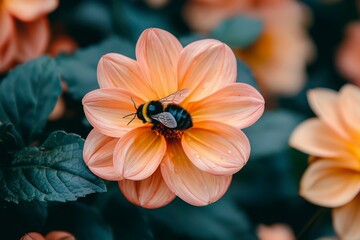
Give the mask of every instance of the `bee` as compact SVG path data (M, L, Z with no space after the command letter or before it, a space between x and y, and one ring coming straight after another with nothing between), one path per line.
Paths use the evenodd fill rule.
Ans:
M134 106L136 110L136 113L132 113L123 117L124 118L129 116L134 115L133 119L127 124L129 125L136 117L141 120L145 123L147 122L151 123L155 126L161 123L166 127L170 129L179 130L185 130L193 126L192 120L191 116L185 109L178 105L189 95L190 91L186 89L181 89L161 99L149 101L137 107L135 103L132 98Z

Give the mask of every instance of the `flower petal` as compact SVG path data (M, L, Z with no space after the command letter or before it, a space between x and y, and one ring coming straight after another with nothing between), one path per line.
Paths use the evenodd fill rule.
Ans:
M45 236L44 238L40 233L34 232L29 232L31 233L26 233L26 234L22 236L20 240L45 240Z
M337 233L341 239L357 239L360 235L360 229L357 224L358 223L360 222L360 195L356 195L358 196L355 198L350 202L343 206L333 209L332 216L333 214L333 221L335 229Z
M241 83L234 83L225 87L213 94L197 102L189 103L188 110L192 117L193 122L197 122L206 120L217 121L239 128L244 128L250 126L260 118L264 110L264 100L260 93L254 88L247 84Z
M186 46L182 51L178 65L178 73L179 89L189 89L191 92L187 99L190 101L197 101L202 99L207 96L236 81L237 71L236 59L234 54L228 46L216 40L207 39L194 42Z
M177 85L176 70L178 61L182 47L179 41L171 34L163 30L155 28L151 28L144 31L139 38L136 47L136 57L140 67L150 86L153 86L157 94L157 99L165 97L172 93L176 92L178 90Z
M345 144L345 141L341 140L331 129L320 120L316 118L312 118L307 120L302 123L295 129L290 138L289 144L293 147L313 156L333 157L338 156L342 156L348 151Z
M315 204L327 207L336 207L341 206L349 202L359 193L360 187L359 163L356 159L348 158L343 159L321 159L311 163L302 178L300 194L309 201Z
M108 53L101 58L98 64L97 73L98 81L101 88L121 88L127 90L145 101L156 99L156 94L147 83L143 78L138 63L134 60L125 56L119 54L113 53Z
M12 34L14 27L14 23L9 14L5 9L0 7L0 30L1 28L0 35L0 49L1 49L3 45L9 38Z
M245 134L240 130L234 127L222 123L207 121L197 123L193 128L187 130L183 136L181 142L184 151L193 164L201 170L216 175L229 175L238 172L246 163L250 154L250 144Z
M137 117L130 123L132 116L126 117L124 116L137 112L133 105L131 98L137 103L142 103L141 100L127 91L122 89L117 89L101 89L95 90L85 95L82 101L85 113L87 118L94 128L98 130L102 134L113 137L120 137L131 129L145 125Z
M329 89L317 88L318 89L313 89L308 92L308 100L311 107L318 117L323 121L338 134L343 138L347 138L349 137L345 130L344 124L341 120L338 108L340 108L339 103L339 98L338 93L333 90Z
M21 22L17 22L16 29L17 52L18 50L17 57L18 62L24 62L39 56L44 53L47 47L49 40L49 28L47 19L44 17L37 20L30 22L25 23Z
M44 15L49 13L58 7L58 0L4 0L4 3L7 10L11 12L11 14L15 16L17 18L23 21L31 21L43 16Z
M172 144L168 144L168 148L161 165L161 172L168 187L179 197L190 204L197 206L204 206L216 201L224 195L230 184L232 176L217 176L201 171L191 163L179 143Z
M343 122L345 122L348 127L350 134L354 134L356 138L360 133L360 128L359 124L360 120L360 109L358 104L360 101L360 89L354 85L353 85L348 84L343 87L342 88L340 92L340 100L339 102L341 115Z
M48 240L76 240L74 236L71 234L67 232L63 231L52 231L46 235L45 239Z
M123 180L119 182L119 186L122 192L126 197L129 201L136 205L146 208L158 208L166 205L172 201L176 196L168 187L164 181L159 168L151 176L141 181Z
M118 138L114 138L106 136L93 129L89 134L86 139L84 146L83 155L85 163L94 174L104 179L108 180L117 181L122 179L122 176L117 173L114 168L113 159L113 153L116 145L119 140Z
M114 157L114 165L116 169L125 179L136 180L142 180L153 174L158 167L166 151L166 141L162 136L151 130L151 127L141 127L133 130L124 135L119 141L115 148Z

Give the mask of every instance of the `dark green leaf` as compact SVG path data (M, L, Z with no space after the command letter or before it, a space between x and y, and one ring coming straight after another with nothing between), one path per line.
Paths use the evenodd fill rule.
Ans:
M42 57L21 65L13 70L8 75L0 84L0 122L9 122L14 125L13 132L19 142L23 144L31 143L42 131L47 121L49 115L53 109L62 90L60 82L60 75L54 60L49 57Z
M13 126L11 123L0 123L0 153L8 152L9 151L14 150L15 146L16 148L17 142L15 137L11 132L11 130Z
M241 60L237 59L237 82L244 83L248 84L256 88L258 87L254 76L249 67Z
M58 57L56 60L60 66L62 79L68 84L68 93L75 99L80 99L87 93L95 89L99 88L97 80L97 65L101 57L106 54L112 52L119 53L127 56L133 58L135 57L135 46L126 40L116 37L112 37L98 45L77 51L74 55L68 56L63 55Z
M0 194L5 200L15 202L22 200L30 201L34 200L45 201L71 201L90 193L107 191L103 181L92 174L85 164L82 157L82 153L84 141L80 136L73 134L68 134L62 131L58 131L51 134L48 138L39 148L35 147L27 147L15 153L13 161L9 165L0 167Z
M231 47L238 48L242 48L247 46L254 42L260 35L263 29L263 24L261 20L256 19L246 16L240 16L240 15L225 20L218 25L210 34L211 37L219 40L227 44Z

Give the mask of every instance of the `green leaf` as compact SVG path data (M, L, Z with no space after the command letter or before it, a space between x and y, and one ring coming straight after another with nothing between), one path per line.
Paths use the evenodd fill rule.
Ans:
M13 161L8 165L0 167L0 194L6 201L17 202L21 200L31 201L35 200L44 201L72 201L87 194L107 191L103 181L92 174L83 161L82 155L84 140L77 135L73 134L68 134L62 131L57 131L52 133L40 147L27 147L15 153Z
M17 142L15 137L12 133L11 135L11 130L13 126L11 123L0 123L0 153L11 151L13 149L14 149L17 144Z
M259 37L262 32L263 28L263 24L261 20L253 18L246 16L239 15L234 17L227 19L220 23L210 34L211 37L219 40L227 44L231 47L236 48L241 48L249 46L252 43Z
M62 90L60 82L60 75L54 60L49 57L42 57L28 62L12 70L8 75L0 84L0 122L9 122L14 125L13 132L18 141L24 145L32 142L42 131L47 121L49 115L53 109L60 95Z
M135 57L135 46L126 40L116 37L112 37L97 45L77 51L76 53L70 56L63 55L58 57L56 60L61 68L61 75L63 80L67 83L68 87L67 93L69 93L73 98L77 100L81 99L84 95L93 90L99 88L97 80L97 65L101 57L106 54L112 52L119 53L127 56L133 58Z

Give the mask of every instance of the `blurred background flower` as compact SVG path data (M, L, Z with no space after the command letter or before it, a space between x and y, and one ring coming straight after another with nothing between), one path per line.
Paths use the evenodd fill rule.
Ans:
M0 4L0 54L1 58L0 65L0 73L5 71L16 64L27 61L39 56L45 52L50 36L49 24L46 16L58 6L58 0L36 0L32 1L22 0L3 0Z

